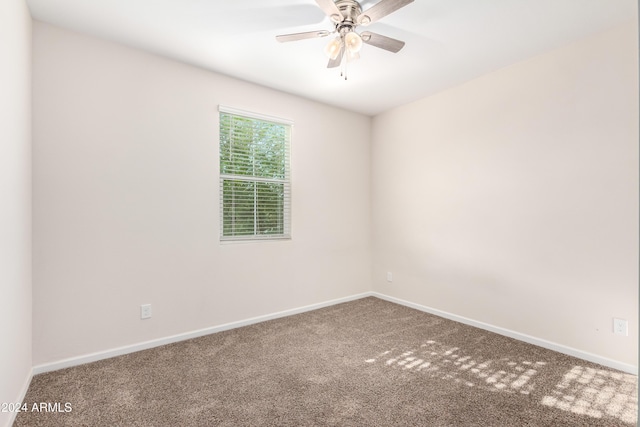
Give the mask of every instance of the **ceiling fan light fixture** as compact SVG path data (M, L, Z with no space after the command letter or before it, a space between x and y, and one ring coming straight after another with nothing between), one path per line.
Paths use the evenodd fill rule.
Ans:
M340 37L337 37L333 39L325 46L324 51L327 56L328 57L333 60L335 60L338 56L341 50L341 42L342 42Z
M363 41L359 34L354 31L351 31L345 35L345 44L348 51L352 53L356 53L360 51L361 47L362 47Z

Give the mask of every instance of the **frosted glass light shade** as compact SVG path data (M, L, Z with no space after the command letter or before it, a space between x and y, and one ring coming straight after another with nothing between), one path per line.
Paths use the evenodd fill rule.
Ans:
M352 53L356 53L360 51L363 43L362 39L357 33L352 31L345 35L345 44L348 51Z
M327 56L328 57L333 60L335 60L339 54L341 50L341 41L340 37L337 37L332 40L325 46L324 51Z

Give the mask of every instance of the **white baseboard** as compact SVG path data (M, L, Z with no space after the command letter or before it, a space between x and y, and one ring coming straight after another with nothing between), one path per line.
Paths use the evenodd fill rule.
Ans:
M566 346L524 334L425 306L375 292L363 293L297 308L274 313L175 335L79 356L39 365L33 367L32 375L53 371L135 352L177 342L275 319L289 316L367 297L372 296L475 327L565 354L625 372L638 375L638 367L579 350Z
M346 297L265 315L184 333L111 349L83 355L49 363L38 365L33 367L33 375L67 368L139 351L207 335L279 318L293 315L363 298L372 295L371 291Z
M372 296L412 308L454 321L465 324L512 338L561 353L575 357L635 375L638 375L638 367L607 358L549 341L507 329L453 314L443 311L382 294L375 292L371 292Z
M34 372L32 368L28 374L22 387L17 398L14 402L25 402L25 397L29 388ZM13 425L18 414L18 412L10 412L7 427L11 427Z

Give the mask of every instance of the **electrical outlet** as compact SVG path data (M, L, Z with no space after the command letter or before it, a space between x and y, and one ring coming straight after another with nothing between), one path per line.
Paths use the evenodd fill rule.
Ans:
M628 336L628 321L624 319L614 318L613 321L613 330L614 334L626 336Z
M392 272L387 272L387 280L388 282L392 282L393 281L393 277Z
M151 318L152 314L151 304L143 304L145 305L141 305L141 319L146 319Z

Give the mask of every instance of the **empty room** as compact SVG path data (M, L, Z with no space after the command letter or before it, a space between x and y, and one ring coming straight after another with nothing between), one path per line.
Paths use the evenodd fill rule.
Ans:
M639 85L638 6L635 0L190 0L3 0L0 13L0 426L634 426L637 422L639 243Z

